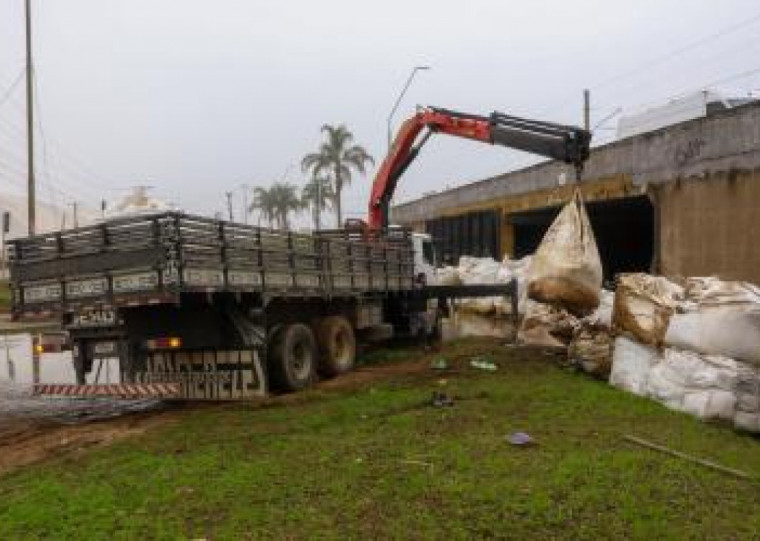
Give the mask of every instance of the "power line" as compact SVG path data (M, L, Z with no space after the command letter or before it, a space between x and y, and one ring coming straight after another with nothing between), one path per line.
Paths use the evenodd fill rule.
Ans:
M597 82L590 85L592 92L601 88L612 86L619 81L626 79L646 70L650 70L653 65L661 64L665 62L697 48L705 44L719 39L733 32L747 27L760 21L760 12L747 18L727 26L715 32L651 59L634 67ZM563 112L567 110L571 101L575 101L575 97L568 97L551 110Z
M595 90L608 86L617 81L631 76L645 69L651 69L652 65L662 63L672 59L712 41L719 39L726 35L760 21L760 12L748 18L730 25L718 31L662 55L649 60L631 69L625 71L591 86Z
M742 49L746 51L757 48L760 44L758 40L758 36L753 36L752 40L743 42L739 46L724 50L715 55L711 56L707 59L700 61L700 67L713 64L717 60L723 61L727 55L738 49ZM632 90L638 93L642 82L654 78L663 77L657 73L652 73L651 76L625 86L624 88ZM702 85L701 87L695 86L693 90L698 90L712 85L721 84L728 81L719 80L716 82L709 82ZM606 101L601 108L610 107L614 105L612 101ZM736 79L742 78L744 71L732 77ZM624 91L621 97L626 97L632 93L628 91ZM668 99L672 99L680 96L672 96ZM620 98L616 101L619 105Z

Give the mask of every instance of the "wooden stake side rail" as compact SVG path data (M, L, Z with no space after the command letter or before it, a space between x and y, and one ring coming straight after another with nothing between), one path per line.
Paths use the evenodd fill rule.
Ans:
M148 304L179 301L182 292L219 292L256 293L287 296L352 294L368 292L384 292L412 289L414 280L412 244L408 230L393 231L389 237L367 241L354 233L338 231L310 234L280 231L178 213L162 213L114 220L90 226L9 241L13 313L17 315L45 311L66 311L92 305Z

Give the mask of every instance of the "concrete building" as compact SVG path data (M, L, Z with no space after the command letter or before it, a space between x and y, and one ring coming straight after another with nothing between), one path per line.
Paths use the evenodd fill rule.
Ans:
M593 148L580 187L585 197L608 279L617 272L643 270L674 276L716 275L726 279L740 279L760 284L760 108L756 102ZM561 205L569 200L575 185L572 167L556 162L546 162L394 206L391 217L393 222L432 233L444 257L453 260L464 254L518 257L533 252Z

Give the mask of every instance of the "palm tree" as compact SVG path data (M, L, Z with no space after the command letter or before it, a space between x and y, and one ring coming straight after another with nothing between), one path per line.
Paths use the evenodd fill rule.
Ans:
M314 230L319 230L321 226L321 219L320 221L321 212L330 207L330 201L334 200L335 195L332 186L331 179L328 177L313 176L311 181L304 186L301 193L301 199L304 206L311 205L313 210Z
M256 187L254 190L254 197L249 210L259 210L261 216L268 220L270 228L276 223L278 228L285 229L289 229L289 216L291 212L300 210L304 205L297 195L297 187L289 183L278 183L273 184L268 188Z
M317 176L323 173L331 174L334 185L334 194L333 199L338 228L342 223L341 193L344 186L350 183L352 176L352 171L356 171L363 175L366 171L366 164L374 164L374 159L364 148L358 145L353 145L353 135L344 125L332 126L327 124L322 126L321 130L326 136L317 153L309 153L302 159L301 166L304 172L310 171L313 176Z
M269 191L274 200L275 212L280 229L289 229L289 216L291 212L297 211L303 208L303 204L298 195L296 185L289 183L276 183L271 186Z
M272 228L274 222L277 217L276 199L272 189L272 188L268 189L260 187L255 187L253 194L253 199L249 208L250 211L258 210L261 216L267 220L270 228Z

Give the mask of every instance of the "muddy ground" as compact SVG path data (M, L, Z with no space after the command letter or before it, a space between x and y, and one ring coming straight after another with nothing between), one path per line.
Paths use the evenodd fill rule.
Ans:
M27 387L0 383L0 475L19 466L39 461L58 454L112 441L116 439L140 432L155 424L161 419L161 415L171 410L167 405L155 400L125 401L106 399L74 399L33 397Z
M74 453L95 445L107 445L116 440L136 435L151 429L173 422L199 408L229 407L223 403L187 403L152 400L130 401L106 399L69 399L32 397L27 389L0 385L0 476L21 466L65 454ZM345 392L370 386L376 381L421 377L425 374L436 377L430 370L431 360L443 354L451 361L461 358L465 359L499 342L493 339L480 339L453 347L402 350L393 360L360 367L348 374L317 383L316 392ZM292 393L261 399L261 405L290 404L313 399L314 393ZM510 355L525 357L544 356L548 359L554 358L556 352L540 349L521 347L510 350Z
M165 425L199 407L224 407L224 404L212 404L165 402L154 400L129 401L106 399L77 399L32 397L27 388L0 384L0 476L22 466L65 454L75 453L95 445L107 445L116 440L136 435L155 427ZM318 383L316 388L326 391L337 391L355 389L383 379L420 373L428 369L430 359L417 355L414 360L361 368L342 377ZM262 402L297 402L303 399L301 393L270 397Z

